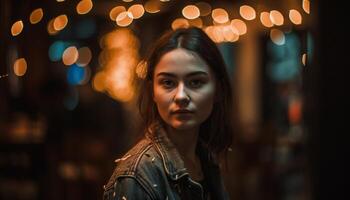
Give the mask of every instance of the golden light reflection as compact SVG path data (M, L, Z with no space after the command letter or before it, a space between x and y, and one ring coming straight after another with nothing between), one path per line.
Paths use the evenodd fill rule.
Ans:
M302 5L304 11L308 14L310 14L310 1L308 0L303 0Z
M75 46L71 46L69 47L63 52L62 59L63 63L68 66L74 64L77 60L79 56L79 54L77 48Z
M270 38L272 41L273 42L278 45L284 45L285 43L285 37L284 33L280 30L276 29L271 29L270 34Z
M83 15L81 14L86 14L91 11L92 7L93 7L93 3L92 0L82 0L77 4L76 9L77 13Z
M22 76L26 73L27 69L27 63L25 59L24 58L21 58L17 59L14 63L13 68L15 75L20 76Z
M92 58L92 54L90 48L88 47L81 47L83 48L79 48L78 53L78 58L76 62L79 66L84 66L88 65Z
M256 12L254 8L250 6L246 5L242 5L244 6L241 6L239 12L242 18L243 18L247 20L252 20L256 18Z
M101 92L105 92L113 98L123 102L129 102L134 98L135 94L135 89L132 81L134 80L135 72L139 57L138 54L139 42L130 29L118 29L107 34L101 39L100 44L103 49L99 56L99 64L102 70L96 74L93 80L93 85L94 89Z
M190 20L189 23L191 26L196 26L194 27L202 28L203 26L203 22L201 18L195 18L197 19Z
M302 62L303 66L307 66L306 65L307 54L305 53L303 53L302 58Z
M280 14L282 13L276 10L272 10L271 12L270 10L270 19L272 23L278 26L279 26L283 25L284 21L284 18L282 14Z
M151 0L147 1L144 8L145 8L146 12L151 13L156 13L160 11L161 5L160 6L160 1L156 0Z
M143 16L145 11L143 5L139 4L134 4L136 5L132 5L128 10L131 14L132 12L133 19L137 19L142 17Z
M66 15L64 14L59 16L58 16L54 19L53 24L53 28L57 31L59 31L65 28L68 22L68 19Z
M175 30L179 28L185 28L189 27L189 21L186 19L182 18L178 18L173 21L171 26L173 30Z
M247 25L242 20L238 19L235 19L231 21L231 26L236 29L237 29L239 35L243 35L246 34L247 30Z
M194 4L199 8L200 12L200 16L206 16L210 14L211 13L211 9L212 9L209 3L204 2L201 2Z
M41 21L41 20L43 17L43 10L42 8L38 8L38 9L33 10L30 15L30 23L32 24L36 24Z
M125 2L132 2L134 0L122 0Z
M194 19L199 17L200 13L199 8L194 5L189 5L187 6L182 9L182 13L185 18L190 19Z
M117 16L121 13L127 10L126 9L124 6L117 6L113 8L112 8L109 14L110 18L112 21L116 21Z
M12 26L11 29L11 33L13 36L17 36L18 35L22 32L23 28L23 24L22 20L18 20L20 21L16 21Z
M270 13L268 12L261 12L260 16L260 20L263 26L267 27L269 28L273 26L273 24L270 18Z
M131 12L125 11L123 12L122 12L117 16L116 21L117 25L123 27L125 27L131 24L133 20L133 16Z
M289 12L289 18L291 22L297 25L301 24L302 22L302 17L299 11L295 10L296 9L291 9Z
M48 22L47 26L47 30L50 35L54 35L58 33L57 29L56 31L54 27L54 22L55 18L53 19L52 19Z
M229 17L227 12L225 12L227 11L221 8L217 8L212 11L212 17L214 21L221 24L225 23L229 21Z

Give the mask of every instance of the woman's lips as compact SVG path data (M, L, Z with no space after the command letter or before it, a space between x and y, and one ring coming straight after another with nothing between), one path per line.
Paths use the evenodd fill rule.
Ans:
M193 114L193 111L188 110L184 109L180 109L182 110L176 110L171 113L173 114Z

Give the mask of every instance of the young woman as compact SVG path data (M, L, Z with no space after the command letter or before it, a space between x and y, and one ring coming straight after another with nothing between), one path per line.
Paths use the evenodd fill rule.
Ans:
M105 187L104 199L157 199L162 200L167 199L171 200L184 199L228 199L220 174L220 169L218 165L218 157L227 151L232 141L232 97L230 83L224 62L220 53L215 44L200 28L179 29L165 34L158 40L146 60L146 74L140 89L139 104L140 113L145 122L145 137L118 161L116 169Z

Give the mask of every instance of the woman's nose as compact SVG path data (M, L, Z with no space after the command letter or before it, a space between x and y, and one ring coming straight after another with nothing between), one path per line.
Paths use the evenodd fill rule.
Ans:
M177 88L174 98L175 103L179 104L181 107L186 106L187 106L190 101L190 96L187 94L185 86L183 83L180 83Z

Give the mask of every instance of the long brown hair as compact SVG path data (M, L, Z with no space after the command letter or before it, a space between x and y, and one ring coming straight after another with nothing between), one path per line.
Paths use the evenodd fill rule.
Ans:
M153 100L153 78L155 67L163 55L177 48L182 48L196 53L205 61L212 70L215 76L216 82L216 100L214 104L212 112L206 121L203 122L200 127L199 137L208 147L211 152L217 155L228 149L232 142L233 133L232 116L232 108L233 102L232 91L229 78L223 58L215 43L199 28L192 27L188 28L183 28L165 33L154 45L145 60L145 75L140 87L138 103L140 114L144 122L144 127L146 128L156 121L162 121L159 114L155 103Z

